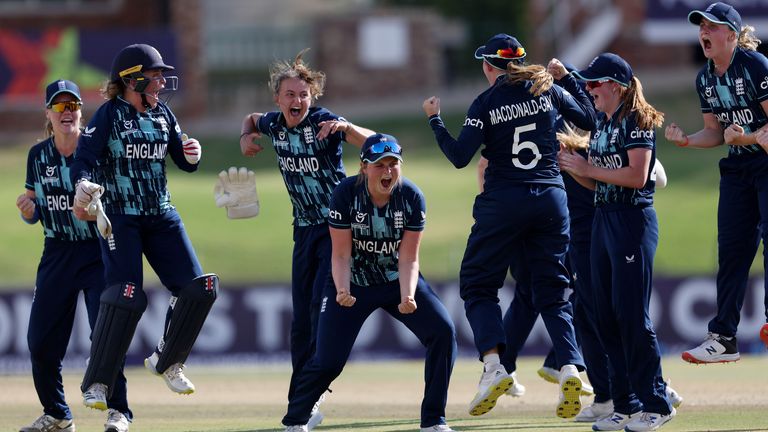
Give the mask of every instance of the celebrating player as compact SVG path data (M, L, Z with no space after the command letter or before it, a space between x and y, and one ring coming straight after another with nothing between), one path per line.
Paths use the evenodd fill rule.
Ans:
M754 37L752 26L743 26L739 13L730 5L719 2L712 4L703 11L695 10L689 13L688 21L699 26L699 39L707 63L695 79L705 128L689 136L674 122L665 129L665 137L681 147L708 148L728 144L728 156L720 160L720 194L718 206L718 234L717 315L709 322L707 338L701 345L682 354L683 360L692 363L719 363L736 361L740 358L736 334L747 285L749 270L762 237L764 245L768 236L768 191L760 185L768 179L768 154L757 142L757 134L768 122L768 59L756 50L760 42ZM760 330L760 338L768 347L768 324L764 324ZM763 266L768 271L768 255L764 254ZM768 320L768 296L765 296L765 313ZM768 279L763 284L768 294Z
M104 90L107 101L98 110L80 139L70 177L76 185L75 206L81 208L90 206L95 194L103 190L103 208L111 223L111 234L101 241L101 252L105 267L106 289L102 295L98 319L93 332L90 359L81 387L86 407L106 409L105 398L114 392L116 374L122 365L137 324L147 305L147 298L143 288L142 253L163 284L172 293L163 334L155 350L145 361L145 365L153 374L160 375L172 391L182 394L191 394L196 389L183 373L185 362L217 295L219 278L213 274L204 275L179 215L171 203L167 183L165 158L168 153L180 169L191 173L197 169L201 154L199 141L183 138L174 114L159 98L162 91L176 88L176 77L165 77L163 72L173 70L154 47L142 43L125 47L114 57L109 81Z
M499 355L507 346L498 297L510 263L524 255L529 259L534 307L543 317L554 345L561 368L559 401L556 412L559 417L569 418L578 414L581 408L580 395L582 383L577 370L585 368L576 344L570 304L565 293L570 280L563 264L569 239L566 197L557 163L558 142L555 136L555 120L559 113L583 130L594 129L594 110L588 97L569 74L563 78L567 91L553 83L553 79L543 66L523 64L525 50L515 38L505 34L498 34L476 50L475 57L483 60L482 67L490 87L476 98L470 107L459 138L455 140L446 129L440 116L440 100L435 96L422 103L440 148L457 168L466 166L481 145L485 144L482 154L488 161L482 193L476 197L473 212L475 222L468 240L460 272L460 291L478 350L484 363L484 369L476 395L469 407L470 415L482 415L494 407L497 399L511 387L514 381L500 363Z
M73 327L78 294L83 291L90 327L94 327L99 308L99 297L104 288L104 269L99 251L98 233L94 219L81 208L71 208L75 190L67 174L73 162L73 155L81 133L82 101L79 88L73 81L57 80L46 87L46 132L48 138L32 147L29 152L25 187L27 192L19 196L16 203L25 222L35 224L39 221L43 227L45 239L43 252L38 269L27 337L32 361L32 374L39 400L43 406L44 413L30 425L20 428L21 432L59 431L74 432L75 428L71 411L65 400L61 371L62 364ZM115 390L107 402L109 412L105 427L107 431L125 431L132 416L126 398L125 378L120 368L115 384Z
M401 177L402 149L394 137L383 134L376 134L367 138L362 148L360 173L341 182L333 192L329 220L332 243L332 273L335 287L326 285L320 315L315 354L296 377L296 387L289 401L288 411L282 421L287 431L300 432L309 430L307 426L314 403L343 369L359 331L370 314L381 308L410 329L427 349L425 364L425 390L421 408L421 432L451 432L444 419L449 381L456 355L455 328L446 309L420 273L418 253L426 216L425 200L420 190L410 181Z
M613 53L604 53L595 58L586 69L573 73L583 79L600 115L596 130L591 137L588 160L576 153L564 150L560 155L560 166L583 185L595 190L595 209L590 248L591 276L595 305L594 317L601 341L610 361L610 387L614 413L593 423L593 430L612 430L643 431L656 430L675 416L675 411L667 397L661 369L659 347L649 314L653 261L658 243L658 221L653 207L655 146L654 128L662 124L664 116L644 100L641 84L626 61Z
M330 269L331 242L327 222L332 191L345 176L342 158L342 140L359 147L373 131L356 126L324 108L310 106L324 93L325 73L311 70L301 59L306 50L298 54L293 62L280 61L274 64L271 70L270 85L279 111L249 114L243 119L240 141L243 156L255 156L264 148L253 141L264 134L271 138L277 157L278 164L292 203L294 219L292 277L293 316L290 341L293 370L288 395L289 401L293 397L296 386L296 378L305 364L313 354L323 286L333 286ZM322 414L316 408L309 429L322 422Z

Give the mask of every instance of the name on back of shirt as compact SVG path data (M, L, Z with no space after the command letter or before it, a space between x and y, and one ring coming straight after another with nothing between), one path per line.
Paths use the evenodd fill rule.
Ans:
M542 96L515 104L503 105L489 111L489 115L492 125L516 119L522 117L531 116L554 110L550 95L542 95Z

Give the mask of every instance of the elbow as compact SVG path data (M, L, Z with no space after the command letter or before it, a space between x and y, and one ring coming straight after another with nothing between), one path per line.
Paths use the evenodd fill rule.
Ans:
M467 166L471 160L471 158L451 158L450 160L453 165L458 169L461 169Z

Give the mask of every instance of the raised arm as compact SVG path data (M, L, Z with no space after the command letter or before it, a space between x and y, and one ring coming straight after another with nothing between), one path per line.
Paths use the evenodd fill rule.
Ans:
M259 130L257 125L259 120L263 114L261 113L253 113L246 115L242 122L239 142L242 154L245 156L251 157L263 150L262 146L254 142L255 139L261 138L262 135Z

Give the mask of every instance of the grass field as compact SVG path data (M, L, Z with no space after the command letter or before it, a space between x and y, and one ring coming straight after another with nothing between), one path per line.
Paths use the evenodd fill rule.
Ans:
M288 366L196 367L193 363L187 372L199 390L193 396L179 396L170 392L161 380L140 369L128 370L129 398L135 417L131 432L225 431L259 432L280 430L280 421L286 409L285 397L289 375ZM691 366L676 358L664 358L664 372L684 399L677 416L663 431L768 431L768 394L765 390L766 357L746 357L734 365ZM418 431L420 401L423 389L423 361L388 361L383 362L351 362L332 387L334 391L321 408L327 417L317 431ZM541 358L523 358L518 367L519 378L527 388L525 396L518 399L503 397L495 409L483 417L469 417L465 407L474 395L481 363L465 359L457 362L452 378L447 411L448 423L458 431L588 431L592 425L559 419L553 414L557 398L557 387L538 378L535 372L541 363ZM30 376L0 376L0 431L15 431L41 413ZM65 386L79 432L102 432L105 414L82 407L78 385L82 372L65 374Z

